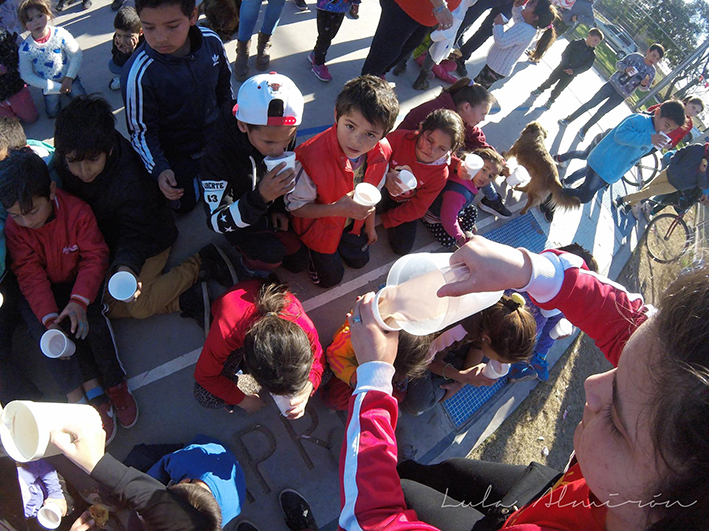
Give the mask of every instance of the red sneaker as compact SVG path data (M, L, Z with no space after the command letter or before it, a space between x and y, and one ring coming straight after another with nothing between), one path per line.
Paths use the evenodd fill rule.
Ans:
M106 392L115 410L116 416L121 426L125 428L130 428L136 424L138 417L138 406L128 386L127 382L124 379L120 384L106 389Z
M102 422L103 428L106 433L106 446L110 445L116 434L116 430L114 418L114 410L110 402L108 400L96 408L100 416Z

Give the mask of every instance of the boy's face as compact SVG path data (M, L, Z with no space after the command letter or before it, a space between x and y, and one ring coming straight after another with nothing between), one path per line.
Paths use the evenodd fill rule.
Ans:
M164 4L156 8L143 8L139 14L145 38L149 46L159 53L165 55L173 54L179 51L187 44L189 29L196 23L198 16L197 7L189 18L185 15L178 4Z
M602 39L598 36L594 35L588 35L585 42L588 46L593 48L597 47L600 43Z
M656 50L651 50L653 51L648 50L645 55L645 63L650 66L654 65L659 62L661 58L660 53Z
M475 175L472 180L474 185L479 189L480 189L489 184L496 175L498 175L502 167L495 162L488 160L484 160L484 166Z
M26 15L27 13L27 21L25 25L26 29L33 34L42 34L44 31L48 23L48 18L46 14L36 9L28 9Z
M101 173L105 167L108 155L107 153L100 153L99 155L81 160L77 159L75 152L70 152L65 157L65 161L70 172L75 176L85 183L89 183L95 180Z
M352 109L347 113L339 117L335 115L336 123L337 127L336 131L338 142L347 157L351 159L355 159L362 155L367 153L372 150L383 137L385 132L384 127L370 123L359 111Z
M19 202L7 209L8 214L19 226L35 230L43 227L53 212L53 201L55 197L55 184L52 182L50 198L35 196L32 200L32 205L28 213L23 214L19 204Z
M653 120L656 132L660 132L669 133L681 126L669 118L661 117L661 108L657 108L655 112Z
M137 46L140 38L140 33L133 33L127 30L115 28L115 44L119 51L127 54L133 52Z
M250 130L244 122L238 121L238 126L240 131L246 134L252 146L260 152L265 157L276 157L281 155L285 152L295 136L297 131L297 126L278 126L272 125L252 127Z

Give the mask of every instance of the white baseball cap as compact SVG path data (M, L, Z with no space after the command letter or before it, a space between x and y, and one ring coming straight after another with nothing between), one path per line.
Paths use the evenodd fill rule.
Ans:
M258 125L292 126L301 124L304 105L303 96L293 81L284 75L271 72L266 74L258 74L246 80L240 87L237 98L237 103L233 108L233 114L239 120L247 124Z

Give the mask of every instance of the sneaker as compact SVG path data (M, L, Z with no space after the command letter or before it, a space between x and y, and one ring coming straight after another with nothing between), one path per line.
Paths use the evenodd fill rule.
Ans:
M625 206L624 203L623 198L622 196L618 196L614 201L613 203L616 208L617 209L621 209Z
M319 276L311 261L308 264L308 272L310 276L311 280L315 285L319 285L320 283Z
M407 61L402 60L398 63L395 66L392 71L393 76L398 76L402 74L406 71L407 65Z
M537 378L537 374L533 368L529 363L525 361L516 363L511 366L508 375L509 380L513 382L518 382L535 379Z
M56 11L59 12L63 11L66 5L66 0L59 0L56 5L55 8Z
M119 91L121 88L121 81L120 76L115 76L117 77L112 78L109 83L109 89L113 91Z
M238 524L236 531L259 531L252 522L248 521L243 521Z
M497 217L503 219L507 219L511 218L512 214L504 205L501 198L498 197L497 201L492 201L487 198L482 199L479 204L480 209Z
M568 118L569 117L561 119L558 120L558 124L564 127L568 126L571 123Z
M630 210L633 216L636 220L640 221L642 216L642 205L639 203L635 203L630 209Z
M82 5L83 9L86 10L92 7L92 0L83 0Z
M313 64L311 70L312 73L320 80L324 82L330 82L333 78L325 64L319 65Z
M279 500L288 528L293 531L301 531L305 530L314 531L319 531L308 503L299 493L292 489L284 489L279 496Z
M467 77L468 75L467 67L466 66L465 61L466 60L461 57L455 59L456 65L456 74L460 77Z
M223 250L213 243L211 243L199 250L199 254L202 260L202 264L200 270L200 279L212 279L218 283L226 287L230 287L234 285L238 282L238 276L232 263Z
M205 336L208 335L210 324L210 302L207 282L199 281L197 283L184 292L179 297L179 303L181 311L181 317L195 319L203 329Z
M562 161L560 158L559 154L557 154L552 157L555 163L561 168L563 168L567 166L568 165L568 161Z
M585 139L586 132L582 127L578 132L578 134L577 134L580 141L584 141Z
M535 97L541 95L542 93L542 91L538 88L534 90L533 90L530 95Z
M138 406L128 386L127 382L124 379L120 384L106 389L106 393L110 400L119 423L124 428L130 428L136 424L138 417Z
M114 11L118 11L123 5L126 0L113 0L110 6L111 10Z
M293 2L297 9L301 11L304 11L308 9L308 7L305 1L306 0L293 0Z
M355 20L359 19L359 4L355 4L353 3L350 8L348 12L349 17Z
M315 64L315 60L314 51L311 51L307 58L308 61L311 66L314 66Z
M549 377L549 373L546 355L542 356L536 353L535 353L530 361L532 367L537 377L540 381L544 382L548 381Z
M110 401L107 400L96 408L101 418L103 428L106 433L106 447L114 440L116 434L116 430L114 418L114 412L113 407Z
M554 206L552 202L552 197L550 194L545 201L538 206L543 215L546 221L551 224L554 218L555 210Z
M555 101L550 99L545 103L543 105L544 108L548 110L550 109L554 102Z

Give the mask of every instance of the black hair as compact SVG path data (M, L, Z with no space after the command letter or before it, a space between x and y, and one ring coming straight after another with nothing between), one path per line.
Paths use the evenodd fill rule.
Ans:
M32 210L33 198L38 197L50 198L51 192L51 181L48 168L44 161L29 148L25 148L11 151L6 159L0 162L0 202L7 210L18 202L22 215L27 214Z
M57 155L63 157L71 153L75 160L83 160L95 157L103 153L110 153L115 143L115 119L110 104L103 98L97 95L84 95L73 98L58 114L55 125L54 141Z
M692 96L688 96L683 99L682 102L685 106L691 104L699 105L700 107L700 112L704 112L705 106L703 101L700 97Z
M23 28L26 29L26 24L28 20L27 14L29 10L34 9L46 15L49 19L53 19L53 14L51 2L50 0L25 0L21 2L17 8L17 12L18 18L21 23Z
M546 28L543 34L537 42L534 52L530 56L530 61L537 62L540 60L556 39L556 30L553 24L559 18L557 8L551 4L550 0L538 0L533 12L537 17L534 25L538 28Z
M199 511L205 518L207 527L199 527L205 531L221 531L222 527L222 516L220 507L213 493L199 485L192 483L178 483L168 487L168 490L183 499L190 505Z
M686 117L685 112L684 105L676 100L670 100L661 104L660 109L660 116L671 120L678 126L682 126L685 122Z
M665 53L665 49L663 45L659 43L654 43L649 47L648 52L650 52L657 51L661 59L664 57Z
M589 270L597 273L599 270L598 264L595 258L592 253L579 244L575 242L568 245L564 246L558 248L558 250L563 251L574 254L582 258Z
M394 362L395 371L397 378L405 379L412 379L420 377L425 374L430 362L428 355L431 343L433 339L434 335L415 336L404 331L400 331L396 358Z
M588 33L588 35L593 36L599 37L602 41L605 37L603 33L600 29L596 28L591 28Z
M456 106L457 107L467 102L473 107L486 103L492 105L494 98L488 90L483 86L473 82L467 77L463 77L449 87L442 90L441 92L450 94Z
M479 148L472 151L472 153L477 155L481 157L485 161L489 161L499 166L501 171L502 168L504 168L506 162L503 156L498 153L494 148L490 147L486 147L484 148Z
M306 385L313 361L312 345L305 331L297 324L286 317L294 318L298 316L285 314L291 296L286 285L270 281L261 287L255 299L256 315L254 324L247 331L244 341L244 361L246 369L263 388L276 395L290 395L300 393Z
M27 139L24 131L19 119L4 116L0 116L0 150L12 150L21 148L27 146Z
M113 24L115 29L137 34L141 33L142 25L136 9L132 6L123 6L116 14Z
M187 17L191 17L194 11L196 3L195 0L135 0L135 7L138 16L144 8L150 8L155 9L165 5L175 5L179 6L182 13Z
M437 109L428 114L424 121L420 124L420 132L440 130L451 137L452 144L451 151L455 152L464 144L465 138L465 126L461 117L454 111L447 109Z
M365 119L372 124L384 128L384 136L392 129L400 109L399 102L395 92L387 82L378 77L370 75L365 75L349 80L338 95L335 106L337 119L354 110L360 112Z

